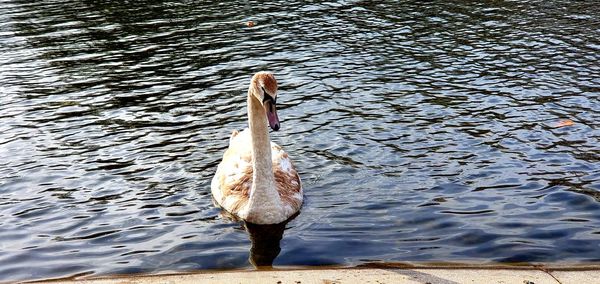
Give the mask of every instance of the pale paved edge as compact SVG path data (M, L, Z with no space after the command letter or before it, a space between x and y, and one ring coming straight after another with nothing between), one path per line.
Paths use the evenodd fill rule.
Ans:
M590 270L568 271L551 271L550 273L560 281L561 283L566 284L574 283L579 284L596 284L600 283L600 269L598 270Z
M260 271L210 272L168 275L126 276L63 281L46 281L42 283L100 284L135 283L205 283L209 284L216 283L274 283L311 284L358 283L386 283L403 284L422 283L443 284L466 283L533 283L537 284L576 283L580 284L589 283L600 283L600 270L586 271L555 271L551 274L562 282L557 281L549 274L543 271L535 269L468 269L420 268L407 269L403 268L348 268L346 269L286 270Z

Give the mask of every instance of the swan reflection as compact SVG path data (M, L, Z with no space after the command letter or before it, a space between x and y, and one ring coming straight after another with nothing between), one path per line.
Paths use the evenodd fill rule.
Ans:
M272 267L273 261L279 254L281 250L280 245L287 221L277 224L259 225L246 222L245 221L244 226L249 235L251 242L249 261L252 265L259 269Z

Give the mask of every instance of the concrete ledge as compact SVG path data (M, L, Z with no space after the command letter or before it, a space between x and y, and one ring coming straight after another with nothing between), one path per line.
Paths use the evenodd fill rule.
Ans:
M362 283L427 284L484 283L544 284L569 283L585 284L600 283L600 267L562 267L553 269L533 267L521 267L507 268L503 267L473 268L418 267L410 268L337 268L315 269L281 270L237 271L205 272L196 273L161 275L141 275L106 277L86 279L54 280L42 281L37 283L102 284L165 283L204 283L208 284L221 283L242 283L261 284L265 283L280 284L333 284Z

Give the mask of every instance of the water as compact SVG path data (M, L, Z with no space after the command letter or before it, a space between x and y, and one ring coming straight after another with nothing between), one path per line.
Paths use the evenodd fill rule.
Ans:
M530 262L591 263L600 261L600 16L600 9L595 1L486 1L479 3L444 1L380 3L347 1L316 3L282 1L271 5L252 2L219 4L161 1L41 1L0 1L0 279L8 281L89 275L241 268L272 261L275 267L314 265L358 265L373 262ZM209 185L232 130L246 127L245 96L250 77L259 70L272 70L280 82L279 113L283 128L271 137L288 151L303 178L306 201L299 216L271 235L249 234L243 224L226 219L212 204ZM555 127L563 119L573 120L574 126ZM248 19L256 22L255 28L244 25Z

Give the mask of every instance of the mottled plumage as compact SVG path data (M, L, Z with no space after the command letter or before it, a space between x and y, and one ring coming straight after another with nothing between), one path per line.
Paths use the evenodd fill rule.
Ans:
M213 196L216 202L227 211L237 216L242 215L248 204L249 197L253 180L252 159L250 132L247 128L240 133L236 131L231 135L229 148L225 152L223 158L217 169L211 185ZM276 188L283 203L285 210L285 215L291 216L300 209L303 200L302 195L303 195L300 178L287 153L278 145L271 141L272 159L272 166L275 179Z
M303 194L300 178L287 153L278 145L269 141L266 116L263 110L264 104L258 104L261 100L265 101L265 96L273 96L272 107L274 112L277 87L274 77L269 73L259 73L252 79L249 91L249 110L250 128L246 128L242 132L234 131L229 140L229 147L225 152L211 184L211 191L216 202L228 212L244 220L254 223L270 224L283 222L300 210L303 200ZM260 153L270 153L271 157L270 161L261 156L257 161L253 160L253 152ZM254 184L254 172L255 168L261 184ZM274 116L277 128L280 126L275 112ZM272 167L270 172L265 168ZM257 96L259 91L262 97ZM255 134L250 130L254 128ZM270 152L267 145L270 144Z

